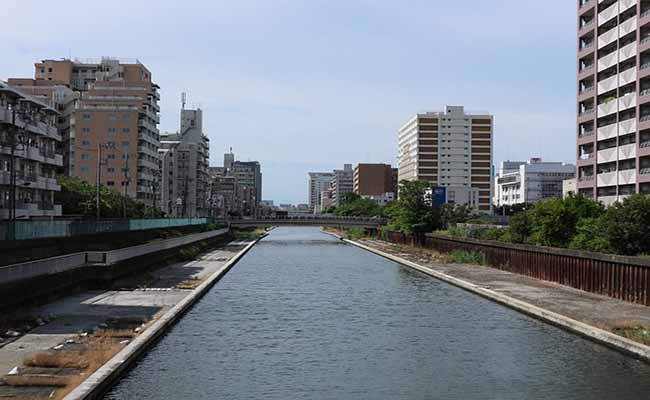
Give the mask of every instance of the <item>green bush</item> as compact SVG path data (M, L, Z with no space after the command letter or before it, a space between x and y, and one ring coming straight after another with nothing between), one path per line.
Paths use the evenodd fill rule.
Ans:
M364 228L350 228L345 230L345 237L350 240L359 240L365 237L366 236L366 232Z
M462 264L467 264L486 265L487 263L484 253L473 251L459 250L455 250L450 253L451 259L453 263Z

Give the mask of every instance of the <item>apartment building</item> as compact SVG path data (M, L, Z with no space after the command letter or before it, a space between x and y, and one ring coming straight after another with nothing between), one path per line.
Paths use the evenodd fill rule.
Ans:
M531 204L554 197L563 198L563 182L575 176L575 165L558 162L545 162L540 158L532 158L528 161L506 161L501 164L496 182L495 193L495 203L498 207L525 204Z
M433 188L445 188L447 203L467 204L478 210L488 212L492 209L491 201L493 186L491 169L493 156L493 116L486 112L466 112L463 106L447 106L444 112L427 112L417 114L408 120L398 131L398 180L420 180L429 182Z
M353 192L353 173L352 164L344 164L343 170L334 170L333 173L334 175L330 183L331 198L333 205L338 206L340 205L343 198L344 194Z
M356 166L353 173L353 192L365 198L370 198L374 200L379 204L385 204L395 199L397 195L397 169L385 164L373 164L361 163Z
M224 154L224 167L209 167L209 173L212 181L210 198L215 200L220 215L238 214L239 215L256 215L260 210L260 204L262 201L262 179L261 164L257 161L236 161L231 149L230 153Z
M0 219L61 216L61 206L54 203L54 194L62 189L56 181L56 173L63 166L63 158L60 149L62 139L58 132L57 125L58 114L56 110L33 97L16 90L4 83L0 82Z
M104 185L122 192L151 206L154 202L154 192L159 172L158 151L160 146L158 126L159 120L159 87L152 80L152 73L138 60L126 60L111 58L104 58L97 60L45 60L35 64L34 79L9 79L10 85L49 102L60 110L59 129L63 139L63 169L65 174L79 177L93 184L99 181Z
M209 149L209 138L204 134L202 124L202 109L188 109L182 108L181 113L180 131L176 133L166 133L160 136L160 143L161 147L158 152L163 166L163 174L161 174L161 209L170 215L177 217L204 217L210 215L208 199L210 182L208 171Z
M312 212L319 212L321 203L321 196L322 192L328 190L330 187L331 182L334 177L334 173L330 172L309 172L309 187L308 200L309 210Z
M633 0L615 0L595 1L578 0L577 51L578 65L577 78L577 168L577 189L579 193L599 200L608 205L635 193L650 194L650 67L650 2Z

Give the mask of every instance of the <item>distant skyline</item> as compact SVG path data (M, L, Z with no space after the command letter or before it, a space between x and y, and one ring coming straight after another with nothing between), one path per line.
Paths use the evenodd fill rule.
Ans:
M184 1L160 0L155 3L117 0L106 3L91 3L74 0L47 2L9 0L3 4L5 16L0 52L0 79L33 76L33 63L46 58L95 58L103 56L138 58L152 71L154 79L161 87L161 132L177 130L181 103L180 92L188 92L188 107L200 106L204 111L204 128L211 140L211 165L219 165L231 146L238 159L261 161L264 185L263 198L280 203L307 203L308 171L326 171L342 167L344 163L373 162L396 164L398 127L418 111L443 110L446 105L463 105L469 110L487 110L495 116L495 163L508 159L524 160L537 155L548 161L575 162L575 54L576 5L574 1L556 0L523 3L515 0L455 2L432 0L381 3L368 0L260 1Z

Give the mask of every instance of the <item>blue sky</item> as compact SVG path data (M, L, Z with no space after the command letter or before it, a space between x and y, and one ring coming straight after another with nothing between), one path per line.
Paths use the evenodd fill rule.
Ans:
M264 177L263 197L278 202L307 202L307 171L340 168L344 163L381 162L396 164L396 129L417 111L442 110L446 104L464 104L468 110L487 110L495 115L495 162L541 156L548 160L575 162L575 1L467 0L463 1L277 0L196 1L142 0L99 2L76 1L4 0L4 14L18 16L4 21L0 44L0 79L32 76L34 62L44 58L116 56L138 58L149 67L161 89L161 131L177 129L181 91L188 92L188 104L204 109L204 127L211 140L211 164L221 166L223 153L232 146L239 160L261 160Z

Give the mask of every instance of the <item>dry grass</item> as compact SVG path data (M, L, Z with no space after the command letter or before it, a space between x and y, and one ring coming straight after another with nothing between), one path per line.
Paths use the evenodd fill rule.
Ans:
M10 375L3 378L5 383L11 386L43 386L64 387L70 383L72 377L70 376L53 375L43 374L27 374L23 375Z
M612 332L618 335L642 344L646 345L650 345L650 328L641 326L629 326L625 327L616 327L612 329Z
M196 278L192 278L187 280L183 281L176 285L177 290L178 289L187 289L191 290L195 289L199 286L200 286L203 281L202 279Z
M55 351L51 350L35 353L24 359L23 364L28 367L49 368L73 368L83 370L80 374L72 375L23 374L7 376L3 378L7 384L14 386L54 386L59 388L51 399L56 400L62 399L89 376L107 362L116 354L124 348L127 344L120 343L119 339L132 338L138 335L131 329L107 329L99 331L92 335L80 339L76 342L86 345L87 349L79 351Z
M434 250L405 245L391 244L384 249L391 253L404 253L410 255L408 258L415 258L421 262L445 264L452 263L454 259L449 255L440 253Z

